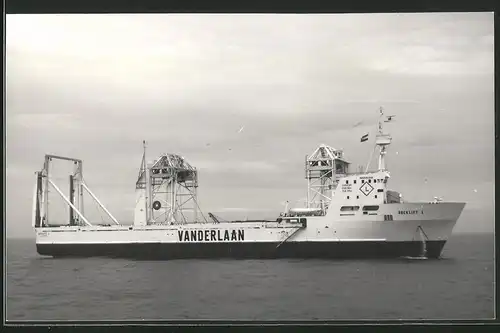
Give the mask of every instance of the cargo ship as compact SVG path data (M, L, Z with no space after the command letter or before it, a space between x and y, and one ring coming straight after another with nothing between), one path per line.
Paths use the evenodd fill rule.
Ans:
M303 208L287 208L274 219L264 220L226 221L212 213L204 214L199 207L197 196L199 171L178 154L163 154L151 162L147 162L145 141L141 166L135 186L136 199L134 219L127 224L120 223L93 193L83 179L83 160L46 154L42 170L37 172L33 196L33 211L32 222L36 235L36 248L39 255L57 257L102 257L156 260L206 258L270 259L281 258L399 258L404 257L439 258L465 205L463 202L446 202L438 198L422 202L406 202L399 192L389 189L390 173L386 166L386 152L393 139L383 128L384 122L390 121L395 116L385 116L381 107L374 138L374 151L378 151L378 168L373 171L363 170L352 171L343 151L323 144L304 159L307 184L307 199ZM52 163L62 160L74 164L73 173L69 175L69 190L67 195L56 185L50 174ZM49 188L68 206L68 222L64 225L53 225L49 213ZM111 224L100 224L90 221L84 210L84 192L109 217ZM360 142L369 140L366 134Z

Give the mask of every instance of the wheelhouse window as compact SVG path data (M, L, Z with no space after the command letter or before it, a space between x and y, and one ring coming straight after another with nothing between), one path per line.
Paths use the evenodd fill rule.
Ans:
M340 209L340 211L358 211L360 207L358 206L342 206Z
M363 211L378 211L379 207L378 205L368 205L363 207Z

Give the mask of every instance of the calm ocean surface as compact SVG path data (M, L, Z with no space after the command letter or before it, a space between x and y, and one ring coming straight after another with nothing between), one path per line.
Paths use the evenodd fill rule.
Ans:
M202 260L138 261L114 259L62 259L42 258L36 254L34 240L7 239L7 320L50 320L197 319L249 319L254 320L325 319L485 319L494 317L494 234L472 235L455 235L447 244L441 260L247 260Z

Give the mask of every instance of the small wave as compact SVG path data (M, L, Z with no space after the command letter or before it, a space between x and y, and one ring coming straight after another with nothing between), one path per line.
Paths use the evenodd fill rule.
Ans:
M421 256L415 257L407 256L405 256L401 258L405 259L412 260L428 260L428 258L426 257Z

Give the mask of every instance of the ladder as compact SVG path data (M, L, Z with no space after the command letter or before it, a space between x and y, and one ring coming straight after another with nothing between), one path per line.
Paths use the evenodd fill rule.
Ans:
M302 229L302 227L298 227L290 233L287 237L276 246L276 248L278 248L285 242L289 239L300 230Z

